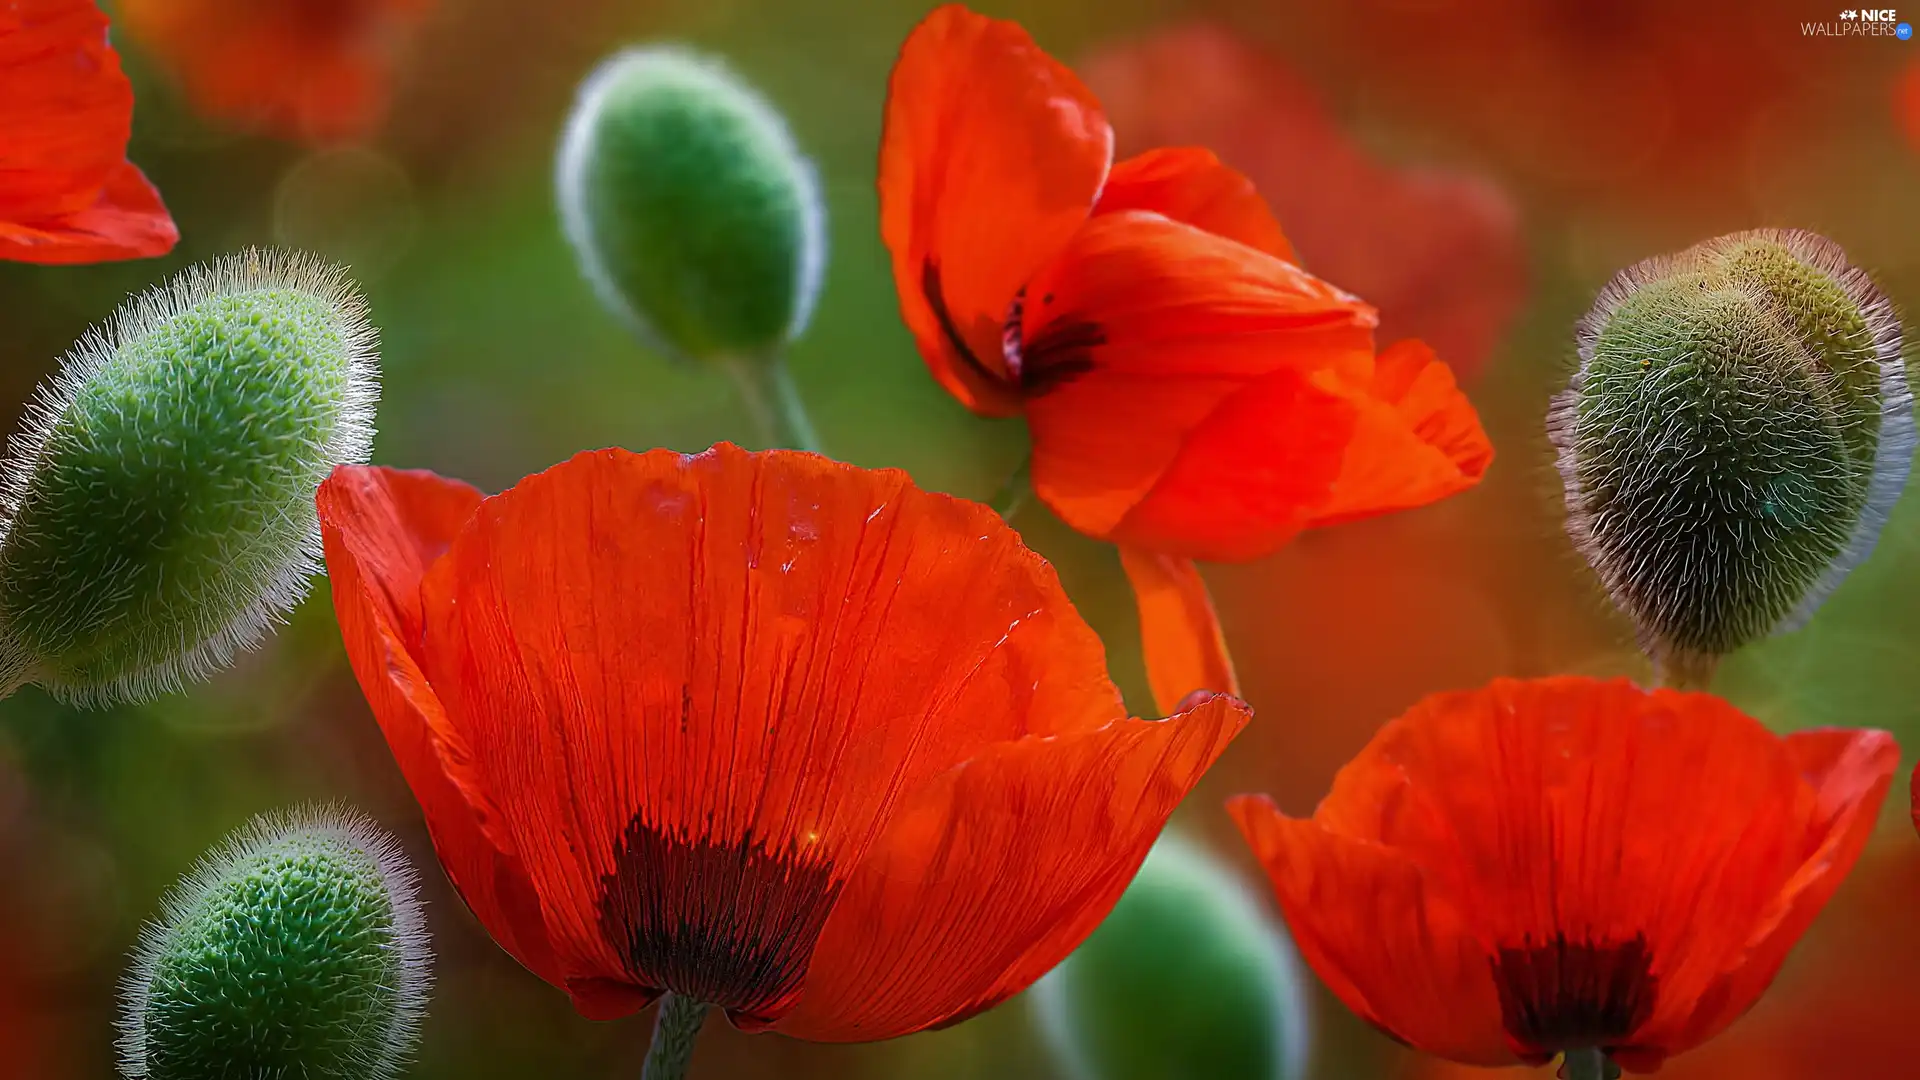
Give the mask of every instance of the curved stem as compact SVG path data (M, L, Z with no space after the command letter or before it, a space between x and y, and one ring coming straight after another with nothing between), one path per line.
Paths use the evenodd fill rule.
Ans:
M1566 1050L1559 1073L1561 1080L1617 1080L1621 1070L1597 1047Z
M1032 491L1031 478L1031 455L1027 455L988 502L989 506L1001 515L1003 521L1010 522L1026 503Z
M709 1005L668 991L659 999L651 1043L643 1065L642 1080L681 1080L686 1075L697 1035L705 1019Z
M780 446L823 453L819 436L808 415L788 367L781 357L729 357L721 362L738 389L744 405L755 423L760 444L767 446Z

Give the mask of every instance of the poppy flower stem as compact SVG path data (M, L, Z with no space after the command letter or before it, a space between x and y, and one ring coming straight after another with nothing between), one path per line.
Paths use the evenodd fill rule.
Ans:
M990 500L988 505L998 513L1004 521L1010 521L1024 506L1032 491L1031 476L1031 455L1025 457Z
M823 453L821 442L801 399L788 367L782 357L729 357L723 362L758 430L758 437L763 444Z
M642 1080L681 1080L686 1075L696 1039L709 1009L707 1004L669 991L660 996L650 1047L643 1065Z
M1562 1080L1617 1080L1621 1074L1620 1069L1598 1048L1571 1049L1564 1053L1562 1065L1559 1074Z

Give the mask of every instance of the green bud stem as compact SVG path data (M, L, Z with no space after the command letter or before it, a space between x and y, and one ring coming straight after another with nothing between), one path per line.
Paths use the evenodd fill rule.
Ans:
M1559 1076L1564 1080L1617 1080L1621 1074L1619 1068L1599 1048L1583 1048L1565 1051Z
M1004 521L1010 522L1024 507L1032 491L1031 472L1031 456L1029 453L1019 464L989 501L988 505L998 513Z
M706 1004L670 991L663 994L659 1000L650 1047L643 1065L642 1080L682 1080L686 1075L696 1039L710 1007Z
M824 453L820 438L808 414L784 359L775 357L770 359L750 358L729 358L723 365L733 379L747 410L755 423L760 441L765 445Z

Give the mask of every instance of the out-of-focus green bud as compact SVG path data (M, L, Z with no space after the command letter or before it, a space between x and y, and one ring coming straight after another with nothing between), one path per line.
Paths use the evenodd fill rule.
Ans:
M824 217L813 170L773 107L717 62L674 46L631 49L609 58L583 83L557 159L558 198L563 224L586 276L602 299L643 338L673 354L697 360L757 361L771 357L804 329L819 288L825 257Z
M74 347L11 438L0 493L0 692L34 681L64 699L87 705L153 696L222 668L303 597L322 556L314 492L336 464L367 460L379 387L377 341L362 297L341 271L296 254L249 251L194 268L129 303Z
M1547 424L1565 486L1568 531L1615 601L1636 622L1642 644L1670 683L1704 683L1720 657L1747 643L1802 624L1851 569L1867 556L1907 480L1915 444L1912 395L1902 357L1902 328L1887 299L1835 244L1810 232L1766 230L1726 236L1626 269L1607 286L1578 328L1579 368L1550 408Z
M123 1076L153 1080L255 1080L266 1077L302 1077L318 1080L390 1080L417 1043L430 980L431 954L413 872L394 841L368 820L346 811L326 809L257 818L201 862L166 901L162 916L143 933L126 981L119 1048Z
M1308 1029L1298 960L1289 939L1249 890L1205 851L1170 832L1160 840L1107 920L1065 961L1034 986L1027 999L1047 1045L1071 1080L1295 1080L1305 1076L1309 1054Z

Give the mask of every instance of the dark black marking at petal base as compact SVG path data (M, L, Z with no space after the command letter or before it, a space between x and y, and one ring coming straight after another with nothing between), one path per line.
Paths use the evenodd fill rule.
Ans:
M602 932L624 960L628 975L642 985L662 988L730 1010L757 1016L792 996L800 988L821 928L840 890L828 863L808 860L796 850L770 851L753 836L722 845L705 838L673 838L636 815L628 826L616 855L614 872L601 878L600 923Z
M991 384L1004 384L1006 379L990 370L975 356L954 322L942 290L942 280L938 265L932 258L923 262L921 289L948 344L978 377Z
M1651 972L1652 957L1644 934L1630 940L1596 943L1568 941L1562 933L1545 943L1525 941L1518 947L1502 948L1490 962L1501 1005L1503 1027L1517 1043L1535 1049L1543 1058L1570 1048L1617 1048L1650 1017L1656 1001L1656 981Z

